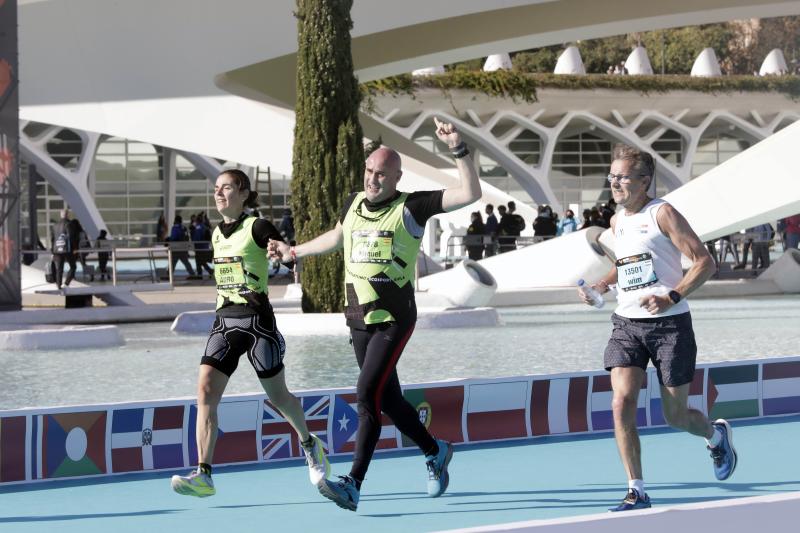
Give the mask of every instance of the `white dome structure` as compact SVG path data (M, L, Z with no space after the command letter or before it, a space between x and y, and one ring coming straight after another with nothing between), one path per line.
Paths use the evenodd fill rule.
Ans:
M502 53L500 54L495 54L488 56L483 66L483 71L510 70L512 69L512 62L509 53Z
M691 72L691 76L700 77L710 77L721 76L721 70L713 48L708 47L704 49L697 57L693 65Z
M769 52L769 53L764 60L759 71L759 76L772 75L778 75L785 74L788 70L784 55L782 50L776 48Z
M561 74L582 75L586 73L578 48L574 44L565 49L558 59L554 71L555 74Z
M625 62L625 67L630 75L653 75L653 70L646 50L643 46L639 45L629 55Z
M446 72L444 66L433 66L435 67L430 67L419 69L412 71L412 76L415 77L429 76L443 74Z

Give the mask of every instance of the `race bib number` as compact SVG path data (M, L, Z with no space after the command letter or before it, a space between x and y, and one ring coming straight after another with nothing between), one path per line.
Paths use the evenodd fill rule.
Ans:
M215 257L213 261L214 263L214 272L216 283L218 289L228 289L246 286L246 282L245 273L243 265L243 258L240 256L235 256L231 257Z
M658 282L658 278L654 269L652 257L650 253L645 253L623 258L616 261L618 281L618 288L625 292L635 290L652 285Z
M393 255L392 251L393 247L393 231L372 230L356 230L351 233L352 241L350 262L354 263L364 263L387 264L392 262Z

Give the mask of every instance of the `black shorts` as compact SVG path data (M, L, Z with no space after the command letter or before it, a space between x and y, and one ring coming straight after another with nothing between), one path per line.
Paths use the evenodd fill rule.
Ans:
M285 340L277 329L274 316L270 314L235 317L226 317L217 315L211 330L204 355L200 363L210 365L230 377L236 369L241 355L246 353L259 378L264 379L277 375L284 367L282 360L285 352Z
M660 385L675 387L691 382L694 376L697 350L690 312L680 314L662 317L639 319L631 319L614 314L612 316L613 331L604 354L604 367L609 371L615 367L627 367L634 366L646 369L649 361L653 362Z

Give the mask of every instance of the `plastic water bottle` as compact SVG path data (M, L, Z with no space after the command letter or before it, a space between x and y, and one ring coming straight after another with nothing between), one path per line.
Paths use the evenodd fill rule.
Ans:
M593 288L585 283L584 279L580 279L577 284L581 292L591 299L593 306L599 309L604 306L605 302L601 294Z

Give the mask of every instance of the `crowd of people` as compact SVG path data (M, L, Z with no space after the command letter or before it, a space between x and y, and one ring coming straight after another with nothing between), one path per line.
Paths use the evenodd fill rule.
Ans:
M494 214L494 204L487 204L485 208L485 221L480 211L471 211L471 219L464 241L468 256L471 260L477 260L517 249L517 240L526 227L526 223L522 216L516 213L516 205L513 200L506 205L499 205L497 209L500 219ZM608 202L583 211L583 221L579 222L570 208L566 210L562 219L549 205L538 205L537 215L532 224L535 242L563 235L592 226L607 228L616 209L616 205L612 197Z

